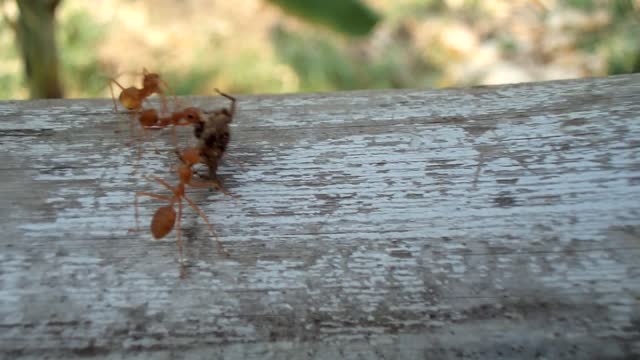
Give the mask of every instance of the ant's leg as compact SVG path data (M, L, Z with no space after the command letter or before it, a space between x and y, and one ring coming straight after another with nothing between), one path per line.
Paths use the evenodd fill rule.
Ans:
M135 127L135 123L140 121L135 117L140 114L136 111L129 111L128 114L130 118L129 125L130 130L129 131L131 138L127 143L125 143L126 146L130 146L136 141L135 138L136 134Z
M234 197L238 197L234 195L233 195L225 189L218 177L216 173L217 164L214 166L210 166L209 168L209 172L208 176L203 176L205 175L197 174L202 178L208 178L211 182L205 187L212 187L222 192L226 195ZM193 185L191 186L198 187L204 187L206 186L198 185Z
M160 98L161 104L161 110L162 114L166 114L164 115L170 114L169 108L168 107L166 98L163 91L159 90L158 89L157 93Z
M175 150L174 148L174 153L175 153L179 161L183 164L185 164L185 160L184 160L180 151L176 148Z
M132 142L136 142L136 166L140 161L144 150L142 146L142 145L145 139L144 140L145 134L144 129L140 130L143 132L139 132L135 130L136 128L133 123L134 122L130 122L132 131Z
M178 147L177 134L176 127L177 126L173 125L171 127L171 134L172 142L177 152Z
M194 210L200 215L207 225L210 232L214 237L217 243L218 251L224 253L225 256L230 256L230 254L224 247L222 243L216 233L212 224L208 220L205 213L190 199L185 195L183 197Z
M136 231L140 231L139 222L139 207L138 200L139 194L136 191L135 195L134 206L135 229L129 229L129 232Z
M120 91L124 91L124 87L119 83L117 81L115 78L109 78L108 81L112 98L114 105L114 111L118 111L117 107L117 103L113 90L113 85L114 83L122 90Z
M236 98L220 91L220 90L216 88L215 91L222 96L226 97L227 99L231 100L230 115L232 118L235 114L236 106Z
M141 133L142 131L142 137L141 141L145 142L145 143L150 145L153 149L153 150L156 154L160 154L160 152L156 145L153 142L152 136L148 128L141 125L140 128Z
M187 276L187 271L186 266L181 266L180 269L179 277L182 279L185 279Z
M114 112L118 113L117 104L117 103L115 99L115 95L114 95L112 82L110 79L108 82L112 99L113 101L114 108Z
M218 179L214 179L210 182L193 182L193 181L188 184L190 187L199 188L210 188L212 187L220 191L224 194L233 198L239 198L239 196L231 193L224 188L221 184Z
M141 145L143 141L143 134L138 134L134 122L139 122L136 118L137 112L129 112L130 117L129 126L131 139L124 145L131 146L134 142L136 146L136 163L141 160L142 150Z
M135 193L139 196L144 196L151 197L157 199L164 200L170 202L172 201L172 198L170 196L160 195L152 193L144 192L137 192Z
M143 138L144 134L136 131L136 135L135 135L137 140L133 140L136 141L137 153L137 159L138 163L141 159L143 150L142 145L142 144L144 140ZM133 121L130 122L133 130L135 127Z
M151 180L155 181L159 183L165 187L173 193L174 192L174 188L165 181L164 180L154 176L148 177L150 176L144 176L147 180Z
M159 80L162 86L164 86L169 93L173 98L174 102L174 111L178 111L179 106L179 102L176 94L166 81L165 81L161 79ZM165 92L161 90L159 93L163 106L164 111L168 113L168 109L165 96Z
M150 101L149 97L144 97L142 101L144 103L147 105L147 108L153 108L153 103ZM142 104L140 108L142 109Z
M182 207L182 201L178 201L178 215L176 232L177 234L177 244L179 252L179 260L181 268L181 277L185 268L183 254L183 245L181 237L181 229Z
M210 167L209 170L209 178L211 181L213 185L213 187L217 189L227 195L232 196L224 187L222 183L219 179L217 175L217 165L214 167ZM216 160L219 162L220 159Z
M216 178L212 180L213 187L220 191L224 194L232 197L236 198L240 197L238 195L234 195L232 194L228 191L226 189L222 184L218 178L216 176Z
M148 136L147 140L152 141L162 136L163 135L161 131L157 131L154 135L154 131L164 129L164 127L160 127L160 126L155 125L152 127L143 127L146 132ZM154 150L157 152L159 151L155 145L152 146L154 146Z

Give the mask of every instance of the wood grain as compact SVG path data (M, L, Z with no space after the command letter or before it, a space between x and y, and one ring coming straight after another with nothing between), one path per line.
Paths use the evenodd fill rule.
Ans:
M134 191L164 191L141 176L155 175L177 182L169 167L176 162L168 132L155 132L138 161L127 115L113 113L111 100L0 101L0 228L0 353L7 358L69 358L74 356L114 358L363 358L474 358L623 359L640 355L640 75L464 89L369 91L271 96L240 96L228 155L218 174L239 200L199 188L188 193L207 213L232 256L220 257L203 223L189 210L184 217L188 277L180 280L174 232L162 241L154 241L146 227L159 202L145 198L140 209L144 230L134 234ZM221 97L189 98L190 102L210 110L227 104ZM195 143L187 129L180 133L180 144Z

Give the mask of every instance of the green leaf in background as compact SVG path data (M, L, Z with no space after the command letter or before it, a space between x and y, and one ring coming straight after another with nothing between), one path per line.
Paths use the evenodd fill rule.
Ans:
M320 33L307 34L294 30L288 30L283 26L275 26L271 32L271 39L275 52L280 60L294 70L299 80L298 91L308 92L403 87L423 87L433 83L439 75L437 66L421 56L421 54L406 44L407 39L399 37L392 43L378 49L367 48L357 40L349 39L336 39L336 35Z
M267 0L283 9L283 10L304 20L324 25L343 33L354 36L360 36L367 35L373 28L379 19L378 15L358 0Z

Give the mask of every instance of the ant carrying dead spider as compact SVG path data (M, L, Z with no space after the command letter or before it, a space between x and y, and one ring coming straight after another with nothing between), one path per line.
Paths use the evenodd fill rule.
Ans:
M183 248L181 234L181 222L183 206L182 202L183 198L193 210L197 212L207 225L210 233L216 240L218 251L229 257L229 252L225 249L204 212L185 194L185 190L186 186L197 188L207 188L211 185L207 183L200 183L192 181L193 172L192 168L196 163L200 162L200 149L196 148L189 148L177 153L182 164L177 171L179 177L179 181L178 185L174 187L162 179L155 177L144 177L150 180L156 181L173 193L171 196L161 195L145 192L136 192L135 203L136 228L139 229L138 210L138 196L145 196L166 201L170 204L161 207L157 209L153 216L150 229L152 234L155 239L160 239L164 237L173 229L177 222L176 232L181 268L181 274L183 274L184 269ZM177 202L178 210L177 215L174 206Z
M223 95L233 100L231 110L225 109L217 110L212 113L204 120L205 116L201 110L195 107L189 107L179 111L174 112L167 116L163 117L159 117L156 109L146 109L141 112L138 119L143 128L164 128L172 125L173 142L177 145L175 129L176 126L183 126L194 125L194 132L202 137L198 147L201 156L200 161L209 167L210 175L212 181L210 185L229 196L233 196L222 185L216 176L217 164L224 153L229 140L229 132L228 123L232 120L235 109L235 99L223 93Z
M236 112L236 99L233 97L216 89L214 90L231 101L230 108L222 108L209 113L206 119L198 121L194 123L194 136L199 139L199 147L201 152L202 162L209 168L209 177L212 181L215 187L227 195L230 195L223 187L217 176L217 170L221 159L225 153L230 140L230 125Z

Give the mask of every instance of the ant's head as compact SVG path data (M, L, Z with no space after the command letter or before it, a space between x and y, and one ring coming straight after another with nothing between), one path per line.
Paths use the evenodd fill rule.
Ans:
M180 153L180 158L183 163L188 166L191 166L197 164L200 160L200 149L198 148L190 148L183 150L181 154Z
M142 126L146 127L150 127L154 125L155 125L158 120L158 115L156 110L154 109L145 109L140 113L139 118L139 122Z
M159 74L155 73L149 73L147 70L144 74L143 81L143 86L145 89L152 88L157 88L160 84L161 82Z
M197 108L193 107L189 107L183 110L184 117L188 123L193 124L195 124L201 121L201 111Z

